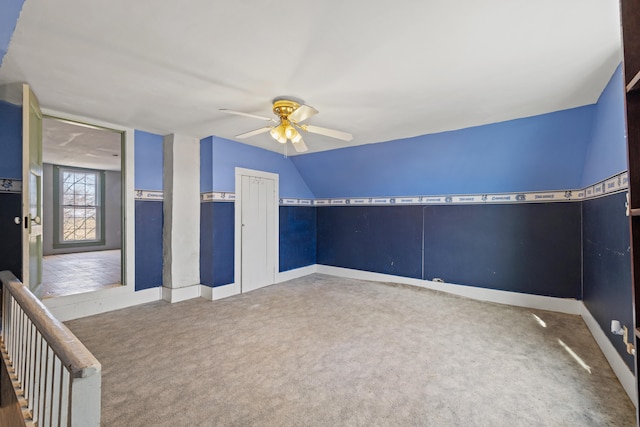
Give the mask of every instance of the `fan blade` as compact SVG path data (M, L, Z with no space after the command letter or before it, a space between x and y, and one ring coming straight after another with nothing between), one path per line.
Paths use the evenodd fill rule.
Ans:
M298 142L293 142L292 140L292 144L297 153L298 151L299 153L308 151L308 148L304 142L304 141L301 137Z
M241 134L234 136L237 138L241 139L246 138L263 133L270 131L273 127L271 126L261 128Z
M351 134L344 132L330 129L317 126L309 125L301 125L300 127L307 132L314 133L346 141L350 141L354 138Z
M289 120L295 123L299 123L319 113L315 108L307 105L301 105L288 116Z
M230 114L238 115L267 121L278 122L273 118L269 118L252 114L248 113L241 112L233 110L225 109L219 109L219 111Z

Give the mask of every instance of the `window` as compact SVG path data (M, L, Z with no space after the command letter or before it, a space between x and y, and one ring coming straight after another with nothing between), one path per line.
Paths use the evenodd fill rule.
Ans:
M104 215L103 190L103 181L104 173L100 171L68 168L57 165L54 169L54 183L58 184L54 187L55 211L57 218L55 222L57 226L55 242L58 247L72 245L76 246L104 244L102 223Z

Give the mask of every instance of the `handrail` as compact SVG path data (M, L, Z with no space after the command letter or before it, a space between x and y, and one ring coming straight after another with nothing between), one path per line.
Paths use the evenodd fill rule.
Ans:
M0 352L26 424L47 427L51 426L86 427L100 426L101 386L101 364L62 322L56 319L42 303L11 272L3 271L0 275L2 286L2 323L0 331Z
M9 271L0 271L0 280L16 300L59 358L64 366L68 369L73 378L84 378L101 371L101 364L65 325L53 316L42 302L38 299Z

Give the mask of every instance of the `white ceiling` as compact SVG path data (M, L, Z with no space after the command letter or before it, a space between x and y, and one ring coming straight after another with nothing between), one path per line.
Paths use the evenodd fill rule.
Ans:
M86 126L46 117L43 120L43 162L52 164L102 170L121 171L121 134L115 131Z
M27 0L0 70L0 83L23 81L30 83L44 107L161 134L178 133L199 137L214 135L226 138L264 126L262 121L220 113L222 107L270 117L272 97L294 95L321 112L307 123L353 133L354 140L348 143L320 136L304 134L310 152L361 144L373 143L513 119L595 103L621 58L617 0L542 0L356 1L264 0L260 1L178 0ZM267 133L242 141L278 152L282 149Z

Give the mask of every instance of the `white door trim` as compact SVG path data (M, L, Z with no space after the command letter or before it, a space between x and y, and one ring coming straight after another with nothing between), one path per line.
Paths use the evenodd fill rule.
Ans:
M125 140L123 151L124 158L123 173L124 186L123 203L124 215L122 227L124 234L123 246L124 256L124 263L123 286L110 288L97 291L42 300L59 320L64 321L76 318L92 315L161 299L161 288L158 287L135 292L135 232L134 145L134 129L112 123L50 109L42 108L43 114L82 123L88 123L123 132Z
M279 175L274 173L235 167L235 186L234 239L234 283L237 293L242 293L242 264L241 260L242 250L242 236L241 232L242 224L241 220L242 206L242 176L248 176L269 179L274 181L274 221L273 228L275 235L273 240L274 244L273 250L274 252L274 283L279 270Z

